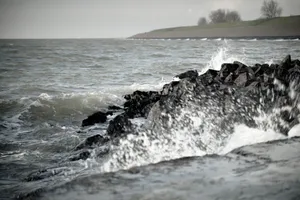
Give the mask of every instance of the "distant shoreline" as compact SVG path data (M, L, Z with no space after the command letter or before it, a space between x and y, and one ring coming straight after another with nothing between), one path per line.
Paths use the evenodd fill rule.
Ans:
M160 29L144 33L140 33L136 35L129 37L131 39L205 39L203 38L212 39L255 39L259 40L264 39L300 39L300 15L298 16L285 17L281 17L270 19L262 19L250 21L245 21L236 23L232 23L212 24L201 26L176 27L174 28Z
M153 40L157 39L166 40L189 40L187 39L194 40L203 40L207 39L212 40L218 40L218 39L222 40L226 39L237 40L244 40L242 39L249 40L255 40L253 39L260 40L274 40L278 39L289 40L300 40L300 35L296 36L262 36L264 37L259 36L255 37L256 36L250 37L208 37L210 38L204 37L177 37L167 38L169 37L163 38L156 38L158 37L150 38L151 37L143 38L135 38L131 37L128 39L146 39Z

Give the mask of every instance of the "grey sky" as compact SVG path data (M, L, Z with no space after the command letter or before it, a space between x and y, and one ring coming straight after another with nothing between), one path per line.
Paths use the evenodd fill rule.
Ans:
M260 6L264 0L0 0L0 38L83 38L116 37L127 37L140 32L144 32L160 28L179 26L195 25L200 16L207 16L211 10L222 8L239 10L243 20L257 19L260 15ZM300 0L277 0L283 8L283 15L295 15L300 14Z

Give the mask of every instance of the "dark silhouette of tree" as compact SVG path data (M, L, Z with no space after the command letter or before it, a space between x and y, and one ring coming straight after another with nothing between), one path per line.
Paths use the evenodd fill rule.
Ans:
M198 26L205 25L207 24L207 21L205 17L201 17L198 21L197 25L198 23Z
M240 14L236 11L227 11L226 16L226 22L237 22L241 21L241 18Z
M272 18L281 16L282 10L282 9L279 5L277 1L271 0L265 0L263 3L262 7L261 8L261 13L263 16L264 17L269 19Z
M219 10L211 11L211 13L209 14L209 18L211 22L212 23L222 23L226 22L226 11L223 9L217 9Z
M241 21L241 17L239 13L238 12L233 10L233 11L222 9L217 9L219 10L212 11L209 16L211 23L217 24L216 23L232 22L236 22Z

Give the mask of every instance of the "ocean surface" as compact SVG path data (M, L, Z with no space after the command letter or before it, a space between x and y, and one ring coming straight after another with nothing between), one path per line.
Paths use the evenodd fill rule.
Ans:
M109 105L122 105L124 101L123 96L136 90L159 90L165 84L173 80L175 75L194 68L201 74L208 69L220 69L222 63L226 62L241 61L248 65L259 63L277 63L289 53L295 59L300 59L300 40L294 40L137 40L115 39L78 39L74 40L0 40L0 199L18 198L23 199L162 199L219 199L279 199L300 199L300 139L293 136L300 136L300 126L294 127L286 137L273 130L252 129L238 123L226 145L213 148L206 152L198 150L196 146L185 145L185 140L192 140L184 130L175 133L171 143L160 141L153 141L145 134L141 134L147 142L142 148L133 142L134 135L130 135L118 144L110 147L114 151L103 157L97 155L102 147L95 146L91 151L91 157L86 160L70 161L77 153L74 148L87 138L96 134L104 135L108 123L100 124L85 128L80 127L82 120L95 111L105 111ZM148 119L135 119L134 123L141 126ZM162 147L157 149L157 142Z

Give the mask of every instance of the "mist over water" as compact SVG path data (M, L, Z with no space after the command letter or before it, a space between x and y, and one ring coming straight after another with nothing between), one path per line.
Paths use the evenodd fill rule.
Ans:
M97 134L104 135L108 123L95 125L88 128L80 128L82 120L94 112L100 110L105 111L109 105L122 105L124 101L123 96L136 90L160 90L163 85L171 81L176 74L195 68L201 75L208 69L220 69L222 63L232 62L237 60L249 65L253 65L257 63L277 63L287 54L291 54L292 58L300 59L300 40L145 40L126 40L116 39L114 40L0 40L0 152L1 162L0 166L1 192L7 198L12 194L28 193L44 187L54 188L82 177L116 171L186 157L214 154L224 155L239 147L257 143L288 138L271 129L265 130L252 129L237 123L232 135L226 139L226 145L216 139L208 129L201 138L190 134L193 129L206 120L207 116L192 116L189 109L185 110L194 124L184 129L178 128L170 134L163 134L147 129L149 120L141 119L133 121L138 131L138 135L130 134L114 144L110 144L111 153L103 157L96 156L103 150L101 146L92 149L92 157L84 161L71 162L67 159L75 155L74 148L87 137ZM44 169L51 169L41 174L47 177L49 172L54 175L51 181L46 178L36 182L23 182L29 175ZM208 142L211 146L205 150L198 147L199 140ZM271 117L262 115L256 120L266 122L271 121ZM166 186L169 195L164 199L172 199L172 188ZM187 170L195 173L195 163L191 161L191 167ZM294 127L292 135L299 135L299 127ZM103 185L104 188L114 187L112 183ZM157 199L155 195L147 199ZM115 187L122 187L116 183ZM220 158L219 163L225 158Z

